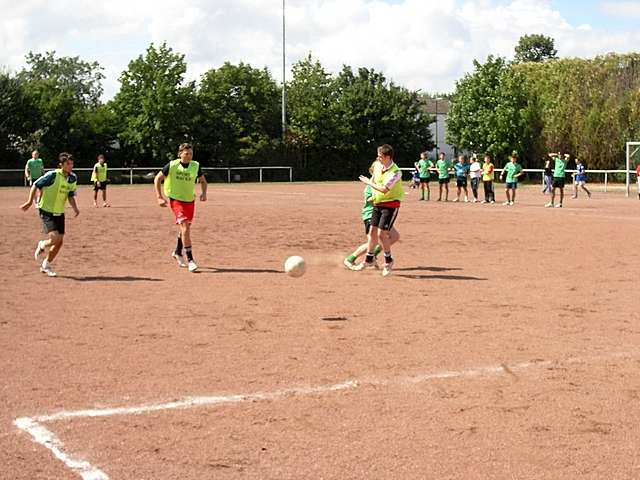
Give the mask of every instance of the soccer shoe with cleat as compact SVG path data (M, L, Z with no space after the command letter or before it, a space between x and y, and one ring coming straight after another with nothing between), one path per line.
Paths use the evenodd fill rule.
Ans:
M393 266L393 260L392 262L386 263L384 265L382 272L382 276L385 277L391 275Z
M560 204L556 204L555 207L556 208L562 208L563 206L561 203Z
M367 269L377 269L379 268L376 261L369 263L365 261L358 264L353 267L354 272L355 271L359 271Z
M347 258L346 257L343 261L343 265L350 270L354 270L354 269L356 266L357 265L353 262L352 262Z
M177 262L178 266L182 268L187 267L187 263L185 261L183 256L182 255L178 255L175 251L173 252L171 252L171 257Z
M47 267L41 266L40 268L40 272L45 274L50 277L54 277L57 276L56 272L52 269L50 265L45 266Z
M550 202L546 204L545 203L545 208L553 208L554 206L554 204Z
M36 249L34 253L34 257L36 261L39 261L40 254L41 256L44 251L45 247L43 244L43 241L38 241L38 243Z
M513 200L512 202L511 200L509 203L510 206L513 206L514 204Z
M198 267L196 263L193 261L189 261L188 264L188 271L192 273L194 273L198 271Z
M510 201L506 201L502 203L502 205L507 206L509 206L511 204Z

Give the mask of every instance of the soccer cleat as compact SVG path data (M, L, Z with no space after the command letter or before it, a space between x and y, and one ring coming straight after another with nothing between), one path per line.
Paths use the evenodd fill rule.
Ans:
M109 208L111 205L108 203L104 203L103 206L105 208Z
M489 202L486 200L484 200L480 203L485 204Z
M189 261L188 264L188 271L192 273L196 272L198 271L198 267L196 263L193 261Z
M343 261L343 265L350 270L354 270L354 269L356 266L357 265L353 262L352 262L347 258L346 257Z
M385 263L383 268L382 275L384 277L391 275L393 266L393 260L392 262L386 263Z
M50 277L55 277L57 274L53 270L50 265L48 265L45 267L41 266L40 268L40 272L45 274Z
M559 204L555 205L555 208L562 208L563 206L562 204Z
M550 202L546 204L545 203L545 208L553 208L554 206L554 204Z
M367 269L377 269L378 267L377 262L373 262L369 263L365 261L358 264L353 267L354 272L355 271L359 271Z
M509 201L505 201L504 203L503 201L503 205L508 206L510 205L510 202Z
M183 268L186 267L187 267L187 263L185 261L183 256L178 254L175 251L171 253L171 257L177 262L178 266Z
M452 201L455 202L459 202L459 198L456 198Z
M512 202L511 200L509 203L510 206L513 206L514 204L513 200Z
M468 197L465 196L464 198L464 202L467 203L469 202Z
M38 261L40 256L44 251L45 247L43 244L43 240L39 241L38 242L34 255L35 260Z

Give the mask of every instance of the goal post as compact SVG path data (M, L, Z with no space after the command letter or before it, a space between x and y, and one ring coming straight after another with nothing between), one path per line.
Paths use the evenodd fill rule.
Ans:
M631 179L632 172L635 172L635 168L640 162L640 142L627 142L626 145L626 196L630 197Z

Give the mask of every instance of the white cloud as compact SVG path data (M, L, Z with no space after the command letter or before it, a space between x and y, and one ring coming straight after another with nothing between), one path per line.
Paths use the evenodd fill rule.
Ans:
M600 3L599 7L601 11L608 15L627 18L640 18L640 3L637 1L609 1Z
M406 0L393 2L378 0L287 0L287 53L288 67L311 52L331 72L338 72L344 64L371 67L383 72L397 83L425 91L452 91L455 81L472 68L473 59L484 60L489 53L511 57L519 36L528 33L541 33L554 37L561 56L589 56L610 51L632 51L640 42L640 32L605 32L592 25L571 26L554 7L552 0ZM150 42L159 43L165 41L177 51L185 54L189 67L189 78L197 78L208 69L220 66L224 61L248 63L256 67L268 67L276 79L281 79L281 0L185 0L179 4L168 0L107 0L95 3L84 0L24 0L17 5L7 0L0 0L0 46L0 64L17 70L24 64L24 56L29 50L42 51L54 49L61 55L78 55L87 60L98 60L106 69L105 91L108 98L118 90L117 79L130 60L143 53ZM605 2L614 6L637 7L637 2Z

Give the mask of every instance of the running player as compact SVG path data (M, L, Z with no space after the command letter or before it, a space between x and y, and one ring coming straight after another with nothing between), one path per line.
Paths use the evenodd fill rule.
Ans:
M191 224L194 218L195 202L195 183L199 182L201 186L200 200L204 202L207 198L207 182L198 162L193 160L193 148L189 143L184 143L179 146L178 154L179 158L170 162L156 175L154 182L158 205L166 208L167 202L162 193L161 185L164 180L164 193L169 199L169 203L179 231L175 250L171 254L180 267L188 267L189 272L196 272L198 267L193 258L191 235ZM185 263L183 255L183 246L187 257L188 263Z
M107 186L107 166L104 155L100 154L97 158L98 162L94 165L91 177L91 180L94 184L94 207L98 207L97 200L99 190L102 190L103 207L111 207L107 202L107 192L106 194Z
M49 172L37 179L31 187L28 199L21 207L25 212L29 209L38 191L40 192L40 199L38 203L39 213L47 238L38 242L34 256L38 262L41 254L48 248L47 254L40 267L40 271L51 277L56 276L51 264L61 250L65 233L65 217L64 213L67 200L73 209L76 217L80 214L75 198L77 183L77 176L72 172L73 166L73 157L66 153L60 153L59 158L60 168Z

